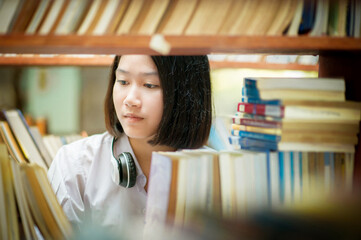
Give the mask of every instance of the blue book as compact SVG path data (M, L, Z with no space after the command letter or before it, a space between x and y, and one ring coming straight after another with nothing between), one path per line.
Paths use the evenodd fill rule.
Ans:
M257 88L257 81L255 79L249 78L244 78L244 86L248 88Z
M246 137L234 136L230 136L229 139L230 144L233 145L237 145L241 147L241 149L248 148L257 148L270 151L277 151L277 142L273 141L269 141L257 139L250 138Z
M279 152L278 154L279 166L279 198L281 203L284 203L285 185L284 178L284 154L283 152Z
M314 25L315 20L316 8L316 1L314 0L305 0L302 14L302 20L299 27L299 34L305 34L311 31Z
M282 105L282 101L278 99L267 100L263 100L259 98L247 97L242 97L241 100L241 102L245 102L255 104L259 104L276 105Z
M242 97L253 98L255 98L260 99L259 94L259 92L257 88L254 88L242 87Z
M233 130L232 128L231 132L233 136L248 137L248 138L259 139L268 141L272 141L277 142L281 140L281 136L269 134L265 134L261 133L252 132L237 130Z

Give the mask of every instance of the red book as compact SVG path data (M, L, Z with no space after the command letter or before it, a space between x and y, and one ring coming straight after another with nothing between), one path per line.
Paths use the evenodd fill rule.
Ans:
M244 125L249 126L259 127L268 128L281 128L282 126L282 122L278 121L271 121L259 119L245 118L234 116L232 119L234 124Z
M280 117L284 117L284 106L278 105L257 104L248 103L239 102L241 103L238 103L237 111L240 112L254 114L266 116Z

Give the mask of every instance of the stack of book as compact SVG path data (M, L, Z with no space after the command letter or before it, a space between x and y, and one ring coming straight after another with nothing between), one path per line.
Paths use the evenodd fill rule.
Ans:
M345 83L343 79L320 78L245 78L243 87L241 100L238 104L236 113L232 120L230 142L235 149L241 149L261 151L294 151L339 152L355 152L354 147L358 141L359 124L361 112L361 103L345 100Z

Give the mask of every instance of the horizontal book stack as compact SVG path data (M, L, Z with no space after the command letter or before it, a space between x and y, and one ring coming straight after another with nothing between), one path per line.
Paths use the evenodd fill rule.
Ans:
M352 192L354 153L317 153L295 152L218 151L203 149L201 150L185 150L177 152L154 152L152 156L146 211L146 223L149 230L159 223L182 227L191 224L193 218L197 211L207 214L213 214L226 219L241 219L260 211L280 209L288 209L315 201L322 202L339 194L346 196Z
M359 1L339 0L335 1L327 0L301 0L297 1L289 0L275 0L271 2L267 0L250 1L214 0L154 0L150 1L142 0L36 0L29 1L23 0L5 0L0 2L0 14L2 18L0 24L0 34L15 34L62 35L66 34L89 35L121 35L125 34L150 35L158 33L166 35L212 35L216 34L234 36L246 35L251 36L303 35L318 36L328 35L344 37L345 36L360 37L361 23L361 5Z
M261 151L284 151L349 152L354 153L358 138L361 107L360 102L345 101L345 84L343 79L317 78L245 78L242 93L242 98L237 107L237 111L233 119L230 141L235 149L241 149Z

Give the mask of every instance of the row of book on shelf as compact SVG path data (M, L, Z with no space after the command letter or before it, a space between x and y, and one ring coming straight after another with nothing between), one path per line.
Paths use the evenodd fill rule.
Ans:
M143 0L51 0L28 1L22 0L0 1L0 14L2 18L0 25L0 33L6 34L17 33L48 35L46 34L113 35L132 34L149 35L157 33L172 35L195 35L204 34L241 35L293 35L308 34L312 36L319 36L323 35L360 37L361 21L361 6L358 0L276 0L271 2L267 0L254 1L250 0L200 0L182 1L160 0L149 1Z
M47 178L47 170L58 149L63 145L81 138L80 135L57 136L51 135L42 136L37 126L29 126L20 110L1 110L0 127L0 207L3 211L0 218L1 239L67 239L71 237L73 230L59 203L53 191Z

